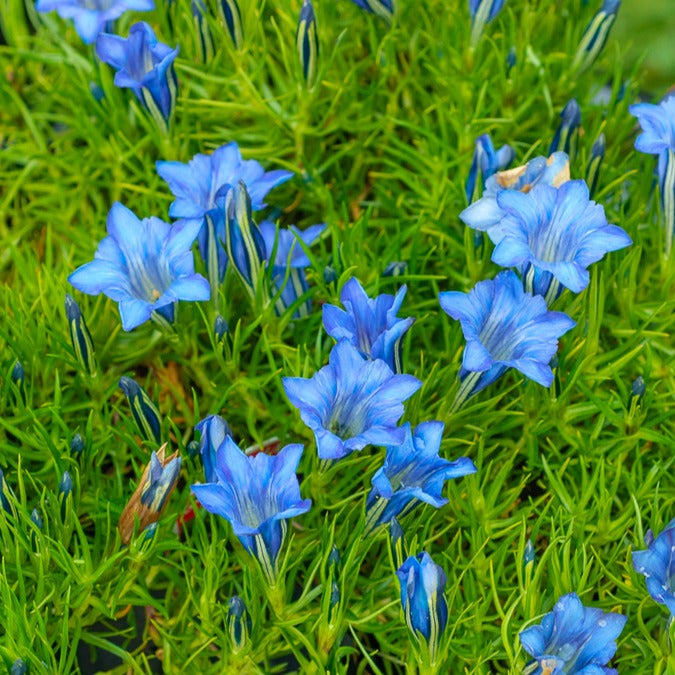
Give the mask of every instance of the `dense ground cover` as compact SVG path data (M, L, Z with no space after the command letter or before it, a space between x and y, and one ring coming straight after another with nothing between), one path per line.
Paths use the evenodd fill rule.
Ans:
M77 36L71 22L4 0L1 25L8 45L0 50L0 229L1 309L0 460L12 513L0 514L1 657L8 668L19 657L35 672L92 672L118 664L118 672L259 672L403 672L410 648L386 529L364 537L364 501L385 450L368 446L327 468L319 465L313 437L284 393L282 376L309 377L326 362L334 342L322 328L321 304L338 304L343 283L355 275L371 295L409 287L399 315L417 317L403 344L403 370L424 383L407 404L404 420L445 422L441 455L472 458L478 472L446 484L447 505L437 510L427 504L402 519L408 553L428 551L447 574L448 673L519 673L528 661L517 634L549 612L560 596L575 591L586 604L628 616L612 665L622 673L675 672L666 608L653 602L630 561L650 527L657 533L675 516L673 482L675 261L665 259L652 157L635 152L636 120L626 110L644 90L637 67L626 71L620 45L611 38L596 65L581 74L570 67L582 35L598 3L511 0L471 50L469 11L462 0L401 1L393 26L347 2L315 2L321 52L316 86L305 87L294 41L301 2L278 0L243 3L244 46L237 51L214 9L208 23L215 51L204 61L189 4L159 2L152 13L124 15L115 25L121 36L139 18L150 22L162 42L181 47L176 63L178 97L173 123L166 135ZM594 197L634 243L590 267L590 285L577 295L565 291L553 304L577 323L560 341L554 384L548 390L512 371L452 412L465 341L460 326L439 308L438 293L467 290L500 270L490 259L493 245L460 222L476 137L486 133L515 149L515 166L548 152L563 106L574 96L581 106L582 122L570 167L572 178L585 178L593 143L604 132L607 147ZM173 196L154 168L157 160L187 160L236 140L246 158L295 175L268 195L266 217L301 227L326 222L326 232L308 252L312 313L299 319L254 307L236 274L229 272L220 288L218 311L230 325L223 343L214 338L215 303L180 303L174 335L150 322L124 333L115 302L74 292L66 277L93 257L112 204L118 200L138 215L165 218ZM299 467L302 496L313 501L311 510L293 521L283 557L285 587L273 610L254 566L225 520L196 507L189 485L204 481L201 461L187 450L196 422L215 412L226 417L241 448L271 439L306 445ZM117 386L121 376L133 376L159 406L163 437L182 458L181 478L151 539L139 534L127 548L119 540L117 523L157 443L142 440L127 400ZM88 377L74 357L63 307L66 292L75 295L92 332L98 376ZM253 618L249 650L235 657L228 636L228 599L235 594L244 599ZM329 629L331 546L341 553L338 610ZM72 491L65 500L58 493L64 470L73 478ZM407 263L401 276L384 276L388 264ZM177 530L175 521L193 507L196 516ZM77 432L85 439L82 454L70 450ZM644 394L630 395L637 377L644 379ZM534 547L534 562L524 563L528 539ZM514 46L516 63L508 68L507 55ZM26 373L17 385L16 361ZM43 528L30 520L36 508Z

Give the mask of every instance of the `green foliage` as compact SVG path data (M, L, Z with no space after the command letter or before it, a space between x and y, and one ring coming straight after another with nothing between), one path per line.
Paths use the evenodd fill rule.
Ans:
M469 48L470 18L464 0L399 0L399 13L391 27L346 0L315 3L321 54L314 88L305 88L294 40L301 0L240 1L245 39L238 51L210 3L214 57L204 65L189 3L158 0L154 13L120 18L116 29L123 36L135 20L148 19L163 42L180 45L178 103L170 135L163 137L129 92L115 88L112 73L56 14L37 15L30 0L0 0L0 27L9 45L0 48L0 310L0 457L14 514L0 513L0 659L7 668L19 657L35 672L88 672L113 667L113 672L314 672L397 673L413 667L385 532L363 540L363 500L385 451L370 448L320 472L312 437L282 393L281 375L310 375L326 361L332 342L321 329L320 303L338 301L340 284L355 274L370 292L392 292L404 281L409 289L402 314L418 317L404 346L404 369L425 383L407 407L406 419L445 421L444 456L471 456L479 472L448 485L449 504L438 511L426 506L403 519L409 553L427 549L448 573L450 673L517 673L527 663L517 633L550 609L559 595L576 590L587 604L629 615L613 664L622 672L673 673L664 608L652 602L629 560L649 526L657 532L675 515L673 490L675 265L664 261L651 158L633 152L634 120L626 111L642 87L636 72L624 72L619 44L611 37L596 66L579 78L568 68L596 3L510 0L473 51ZM165 215L172 196L153 168L158 159L186 160L233 140L267 167L292 169L297 177L271 193L269 202L284 207L281 224L327 222L329 235L310 252L313 314L305 319L254 312L233 272L222 285L219 310L231 327L223 345L213 338L214 303L180 304L175 335L149 324L123 334L114 302L76 294L96 345L97 377L82 372L72 350L63 305L69 272L92 257L112 202L118 199L140 216ZM602 131L608 144L595 197L635 243L591 267L591 285L576 297L567 292L554 304L578 322L562 340L555 385L548 391L512 372L451 415L463 342L461 329L439 309L440 290L465 290L495 273L489 241L479 246L459 219L475 138L484 132L516 149L518 164L547 151L562 107L572 95L582 104L583 122L571 177L584 178L592 144ZM285 585L278 598L268 599L256 570L226 522L196 507L188 485L203 480L201 464L184 450L196 421L213 412L225 415L242 447L276 436L284 443L303 441L302 494L314 500L312 511L294 521L282 563ZM129 405L116 384L122 374L135 377L162 411L164 434L183 457L182 478L152 538L121 546L116 523L155 446L139 439ZM228 640L227 601L234 593L244 598L253 619L251 647L235 656ZM56 491L65 469L75 485L62 511ZM17 358L25 368L25 401L9 375ZM406 276L381 277L389 261L408 261ZM339 580L325 566L333 543L341 552ZM523 552L530 537L537 553L532 573L523 571ZM647 384L643 399L630 401L630 384L640 374ZM80 459L70 455L70 440L79 431L87 445ZM338 612L327 616L332 581L340 587ZM197 515L176 534L175 521L191 506ZM338 285L323 281L327 263L341 274ZM507 74L505 55L515 46L518 64ZM40 531L29 517L35 507L44 521ZM605 83L610 92L602 103L593 98ZM92 82L105 93L99 102L91 93Z

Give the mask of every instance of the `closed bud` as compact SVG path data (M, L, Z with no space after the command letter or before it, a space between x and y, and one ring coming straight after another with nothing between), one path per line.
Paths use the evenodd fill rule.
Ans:
M575 154L576 146L576 140L581 123L582 115L580 107L576 99L572 98L568 102L563 109L560 115L561 121L549 150L549 155L557 151L564 151L570 158Z
M230 598L227 618L228 624L229 634L232 646L232 650L235 655L245 649L249 641L252 628L252 620L244 601L238 596L234 596Z
M129 377L123 376L119 382L119 386L127 397L135 421L138 429L142 437L146 440L160 443L161 439L161 428L160 415L158 409L141 386L136 381Z
M302 68L304 78L308 87L312 87L314 83L316 75L319 55L319 47L316 18L313 6L311 0L304 0L300 15L296 36L296 45Z
M123 543L128 544L133 534L136 518L139 522L139 530L145 530L149 525L158 522L171 494L175 488L180 474L181 460L177 451L169 457L165 457L166 443L157 452L153 452L136 489L126 506L120 518L118 529Z
M601 133L593 144L591 151L591 156L587 167L586 182L589 188L589 195L592 197L596 190L600 171L600 166L605 155L606 143L605 137L603 133Z
M143 531L144 537L144 541L149 541L155 536L158 526L156 522L147 526Z
M352 1L362 9L381 17L388 21L392 20L396 9L394 0L354 0Z
M330 284L336 283L338 279L338 275L334 267L328 265L324 267L323 276L325 283Z
M70 449L71 453L74 457L79 458L83 452L85 448L85 442L81 434L77 433L71 438Z
M68 471L64 471L58 489L58 494L61 507L60 511L62 520L65 520L68 508L68 497L72 494L73 484L72 479Z
M339 550L335 545L333 545L327 559L326 572L327 577L335 579L339 576L341 561Z
M397 277L402 275L406 273L408 266L407 262L399 261L393 261L388 264L385 268L382 276L387 277Z
M508 52L506 61L507 63L507 68L506 72L507 76L508 76L512 68L516 65L517 61L517 55L515 46L512 46Z
M10 671L10 675L25 675L28 671L28 667L22 659L18 658L12 665Z
M405 541L404 532L398 520L395 517L391 519L389 526L390 542L390 551L392 558L394 569L399 569L403 563L407 556Z
M229 329L228 322L220 315L218 315L215 320L214 325L214 334L216 342L219 343L223 341L228 333Z
M191 0L191 10L193 18L201 60L205 63L209 62L213 57L214 51L213 38L207 20L207 10L203 0Z
M532 541L528 537L523 555L523 571L526 581L529 581L533 573L535 560L536 556L534 547Z
M599 12L596 14L588 25L583 35L576 52L572 67L573 69L578 68L584 70L588 68L593 64L604 47L617 14L622 0L604 0L603 4Z
M197 440L192 440L187 444L186 449L189 457L195 457L199 454L200 450L200 444Z
M43 526L43 521L36 507L31 513L30 520L40 531ZM34 531L31 531L31 546L33 551L37 551L37 537Z
M335 615L338 610L338 606L340 602L341 596L339 587L337 583L333 582L331 586L330 596L328 608L328 622L329 626L335 624Z
M11 516L14 516L14 511L10 502L7 495L14 495L7 483L4 476L2 469L0 469L0 504L5 512Z
M470 41L472 49L476 46L483 32L484 28L489 22L493 20L503 7L505 0L469 0L469 8L472 18L472 27Z
M221 17L224 22L236 49L240 49L243 44L243 29L240 9L237 0L220 0L220 5Z
M16 360L13 366L11 373L11 379L17 387L20 395L25 405L26 402L25 383L25 371L20 361Z
M77 302L68 294L65 295L65 308L71 341L75 356L80 366L86 373L92 377L96 376L96 368L95 355L92 337Z
M637 404L639 404L646 390L646 385L644 380L642 376L638 376L633 382L631 386L631 391L628 404L629 408L635 398Z

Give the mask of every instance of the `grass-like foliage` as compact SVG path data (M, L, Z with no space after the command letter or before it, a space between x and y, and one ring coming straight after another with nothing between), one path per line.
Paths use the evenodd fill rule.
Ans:
M0 461L8 509L0 509L0 659L7 669L20 658L32 672L300 673L414 673L417 661L401 607L400 591L387 527L366 534L365 501L386 450L371 446L328 465L317 457L315 440L284 392L282 377L309 378L326 363L334 341L322 327L321 304L339 305L341 287L355 275L371 297L408 288L399 316L417 318L402 342L401 369L424 383L406 404L402 422L443 421L442 458L470 457L478 472L446 483L442 508L424 504L401 518L408 554L428 552L447 575L444 673L520 673L530 660L517 637L569 593L576 592L584 604L628 617L612 665L622 673L675 673L669 611L653 601L630 559L650 527L658 534L674 516L675 257L666 260L654 157L635 152L636 120L626 110L642 91L638 70L626 72L619 43L611 38L591 68L572 68L577 47L600 1L510 0L471 49L471 19L466 0L400 0L392 24L346 0L314 0L319 50L313 87L307 87L295 42L301 0L240 0L244 40L238 50L211 0L205 18L213 48L205 48L188 1L157 0L153 12L123 14L114 30L125 37L134 21L146 20L163 43L181 48L175 60L178 101L167 133L128 90L113 85L114 71L55 13L38 14L30 0L0 0L0 232ZM498 273L491 240L460 221L476 137L489 132L496 147L513 146L516 166L548 152L566 102L575 97L584 116L569 166L572 179L585 178L595 139L603 132L607 146L593 197L634 242L590 267L590 284L578 295L566 290L550 306L577 322L560 340L554 383L547 389L512 370L453 411L464 344L461 327L439 307L438 292L468 290ZM173 330L149 322L124 333L115 302L78 293L66 282L69 274L92 258L116 200L140 216L165 219L173 196L154 168L157 160L187 161L231 141L268 170L287 169L294 177L268 194L265 215L285 226L327 223L321 238L307 250L310 313L300 317L252 297L230 265L215 302L180 302ZM306 445L298 469L301 494L313 507L289 522L273 593L226 520L197 507L189 485L205 481L201 460L188 447L196 424L210 413L225 416L240 449L270 440ZM118 521L158 443L141 437L129 401L117 386L121 376L134 377L157 407L167 455L179 451L180 478L151 536L139 532L123 546ZM76 360L64 309L65 293L75 296L91 331L97 374L92 377ZM241 597L252 620L243 649L232 640L231 596ZM213 334L217 312L230 324L223 341ZM408 263L402 277L382 275L391 262ZM644 394L630 395L636 377L644 379ZM70 451L76 433L84 440L83 452ZM527 540L534 545L535 561L525 564ZM58 491L67 470L73 490ZM339 565L329 559L333 545L341 552ZM197 255L196 271L208 275Z

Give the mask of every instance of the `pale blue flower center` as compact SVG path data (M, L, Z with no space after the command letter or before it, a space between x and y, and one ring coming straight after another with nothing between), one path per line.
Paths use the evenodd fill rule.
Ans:
M159 261L153 260L144 260L137 256L127 255L127 263L128 267L130 284L133 295L139 299L152 303L161 298L171 285L171 278L168 269L159 265Z
M530 321L524 321L524 315L527 309L512 308L512 316L505 322L503 318L503 311L491 311L479 332L478 336L480 342L488 352L494 361L507 361L512 359L521 341L531 329Z

